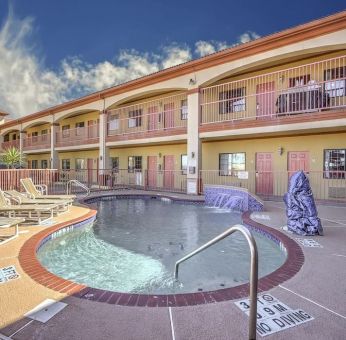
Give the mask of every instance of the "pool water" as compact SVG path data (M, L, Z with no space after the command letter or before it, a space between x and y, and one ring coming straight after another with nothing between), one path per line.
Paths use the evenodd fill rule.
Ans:
M240 233L236 233L180 265L178 283L173 279L174 264L179 259L219 234L229 227L237 223L241 223L241 217L239 213L198 205L179 203L160 198L156 199L116 199L98 202L98 212L97 219L93 226L69 233L48 242L39 249L38 258L49 271L63 278L95 288L123 292L158 294L163 293L176 293L206 291L235 286L248 281L249 277L250 256L247 242ZM275 270L284 263L286 256L275 243L254 232L259 254L259 275L264 276Z

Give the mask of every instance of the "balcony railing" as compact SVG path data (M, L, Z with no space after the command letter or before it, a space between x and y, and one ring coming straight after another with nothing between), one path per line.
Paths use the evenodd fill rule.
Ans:
M9 141L3 142L1 144L1 148L2 150L6 150L12 147L14 147L18 149L19 149L20 145L20 140L11 140L13 141Z
M107 169L60 170L48 169L10 169L8 170L0 170L0 187L4 190L16 189L21 191L23 189L20 182L21 178L31 177L35 184L47 184L49 193L66 193L66 186L69 180L76 179L89 187L91 191L110 190L123 187L136 189L165 191L172 192L186 192L186 175L180 170L153 171L120 169L116 171ZM225 176L218 170L202 170L199 174L200 194L206 185L217 185L234 186L247 189L251 193L255 194L265 199L282 201L282 197L287 191L290 172L284 171L266 172L244 171L232 174L232 176ZM315 199L341 204L346 204L346 171L311 171L307 172L312 190ZM73 187L74 193L85 193L77 187Z
M255 194L265 199L272 199L279 198L281 201L283 196L287 191L289 178L293 172L285 171L264 172L248 171L235 172L230 176L225 176L222 171L216 170L202 170L200 173L200 192L203 193L204 185L221 185L241 187L246 189L251 193ZM346 202L346 171L311 171L307 173L315 199Z
M158 136L162 134L177 133L186 133L187 123L187 93L176 95L120 108L109 111L107 126L107 134L109 140L115 140L122 139L122 136L127 136L124 138L138 138L143 137Z
M42 134L44 135L34 136L28 137L23 139L23 150L25 151L36 150L45 149L49 149L51 145L51 135L49 134Z
M56 147L73 146L83 145L90 144L97 144L99 141L99 124L95 124L87 127L82 127L64 130L57 132L56 137Z
M339 57L273 72L209 87L202 89L201 124L235 122L250 119L250 120L275 119L299 114L319 112L346 107L346 56Z

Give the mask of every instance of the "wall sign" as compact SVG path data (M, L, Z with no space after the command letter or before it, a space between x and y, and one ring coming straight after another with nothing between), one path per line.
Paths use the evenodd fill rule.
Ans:
M265 294L258 296L257 309L257 333L263 337L289 328L294 327L306 322L313 320L314 318L301 309L297 309L293 310L285 304L280 301L269 294ZM250 310L250 302L248 298L240 301L234 302L236 306L242 310L245 314L249 316Z
M6 266L8 267L0 268L0 284L3 283L5 283L11 280L13 280L19 278L20 276L17 272L15 266Z
M238 174L237 172L238 179L248 179L248 171L238 171Z
M305 247L316 247L323 248L323 246L316 241L312 239L295 238L296 241L300 244Z

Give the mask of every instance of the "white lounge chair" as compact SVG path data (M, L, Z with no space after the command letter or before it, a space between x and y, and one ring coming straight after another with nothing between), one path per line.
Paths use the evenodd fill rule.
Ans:
M74 195L47 195L47 186L45 185L35 185L32 180L31 178L26 178L20 180L25 190L31 199L64 199L62 200L70 199L74 199L77 197Z
M69 206L72 205L73 201L72 199L68 199L64 200L60 199L52 199L48 198L42 199L35 199L29 198L26 194L18 192L19 191L13 190L6 190L8 191L4 191L4 193L5 197L13 201L18 204L22 205L23 204L54 204L58 206L58 212L65 212L69 210Z
M18 237L19 233L19 230L18 225L26 221L25 220L24 218L12 218L0 217L0 230L8 229L14 226L15 230L14 234L10 235L0 235L0 245L1 245L8 242L17 237Z

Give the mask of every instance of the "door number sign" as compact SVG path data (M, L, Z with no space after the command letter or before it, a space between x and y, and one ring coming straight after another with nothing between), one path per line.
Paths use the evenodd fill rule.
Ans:
M269 294L263 294L257 298L257 324L256 328L259 335L263 337L289 328L294 327L306 322L313 320L314 318L301 309L297 309L293 310L283 303ZM248 298L240 301L234 302L237 307L240 308L248 317L250 312L250 302Z

